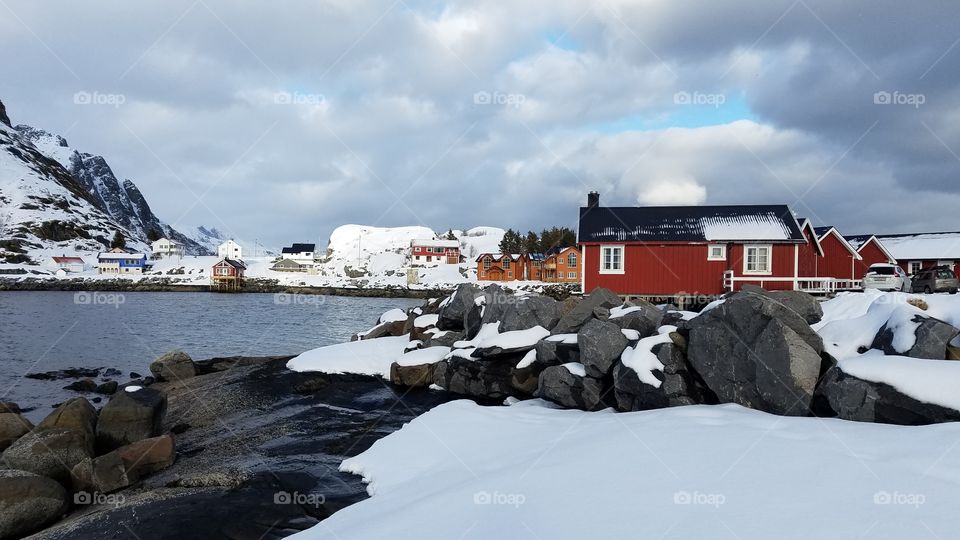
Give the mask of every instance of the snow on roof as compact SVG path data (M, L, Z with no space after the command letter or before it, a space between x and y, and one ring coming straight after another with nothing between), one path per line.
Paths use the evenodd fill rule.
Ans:
M290 247L286 247L282 248L282 254L289 254L309 252L315 252L315 244L311 243L295 243Z
M446 248L459 248L461 243L457 240L421 239L415 239L411 241L411 246L439 247Z
M793 242L806 241L799 225L787 205L747 205L743 206L688 206L666 207L597 207L580 209L579 242L647 242L670 241L750 241Z
M60 256L54 256L52 258L54 262L59 263L78 263L82 264L84 262L82 258L78 257Z
M109 252L97 254L98 259L120 260L131 259L145 259L146 255L142 253L120 253Z
M960 232L943 232L939 233L904 234L896 235L877 235L877 237L892 256L899 261L914 260L960 259Z
M489 256L496 260L501 260L506 256L501 253L482 253L475 259L478 261L484 257ZM523 256L520 254L509 254L509 257L514 261L518 260Z

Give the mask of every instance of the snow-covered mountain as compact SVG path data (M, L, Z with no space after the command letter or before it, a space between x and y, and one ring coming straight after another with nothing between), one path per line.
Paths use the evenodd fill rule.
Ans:
M219 245L228 240L233 240L243 248L244 255L248 257L255 256L270 256L277 255L277 251L267 248L255 242L251 242L231 237L214 227L208 227L202 225L195 227L183 228L184 234L199 244L213 253L216 253Z
M64 138L27 125L18 125L13 128L22 143L31 145L44 155L62 165L76 181L91 197L95 205L113 219L119 226L127 231L128 238L146 242L151 231L158 236L164 236L183 244L188 254L203 255L211 253L207 248L160 220L153 212L141 192L131 180L127 179L121 183L103 157L81 152L70 147Z

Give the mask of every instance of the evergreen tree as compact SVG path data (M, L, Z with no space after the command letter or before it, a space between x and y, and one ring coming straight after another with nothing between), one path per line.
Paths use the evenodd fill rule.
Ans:
M524 240L523 248L522 252L526 254L532 253L536 253L541 251L540 239L536 232L529 230Z
M499 245L500 253L507 254L519 253L523 248L523 239L519 233L509 228L505 233L504 236Z
M457 240L457 238L454 234L451 228L446 235L446 239L449 240Z
M111 242L111 248L125 248L126 242L124 235L120 231L116 231L114 236Z

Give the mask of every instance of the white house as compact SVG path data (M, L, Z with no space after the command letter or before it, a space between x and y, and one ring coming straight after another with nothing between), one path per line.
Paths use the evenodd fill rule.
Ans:
M63 256L56 256L52 257L52 265L58 269L58 276L61 269L65 273L70 273L83 272L85 269L85 264L82 258L78 257L70 257L65 255Z
M146 268L146 255L141 253L109 252L98 254L98 270L100 274L142 274Z
M313 267L316 257L315 244L311 243L295 243L288 247L282 248L281 255L281 259L289 259L309 268Z
M222 259L242 260L242 247L232 239L230 239L218 246L218 257Z
M167 238L163 237L151 243L152 258L158 258L176 256L182 257L184 252L182 245Z

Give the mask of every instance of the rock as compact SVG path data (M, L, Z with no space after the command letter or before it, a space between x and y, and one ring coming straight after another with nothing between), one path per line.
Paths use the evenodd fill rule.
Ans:
M823 314L822 307L820 303L816 298L809 294L801 291L768 291L759 287L747 284L743 286L742 290L753 293L765 295L775 300L794 312L802 318L809 324L815 324L822 320Z
M960 331L951 325L938 319L917 314L911 320L918 325L914 333L916 338L913 346L906 350L897 350L894 345L896 332L905 330L892 327L890 322L886 323L880 330L874 340L872 348L881 350L888 355L899 355L922 359L936 359L940 360L948 358L948 345L957 336Z
M0 413L0 451L4 450L10 446L21 437L26 434L34 428L33 424L29 420L17 413Z
M94 378L99 376L101 368L66 368L68 369L37 373L31 373L24 376L27 378L42 380L56 380L72 378L72 379L85 378Z
M0 414L5 413L22 413L21 409L16 403L12 402L4 402L0 401Z
M97 388L97 384L94 380L89 378L85 378L74 382L64 387L64 389L77 391L82 392L92 392Z
M890 385L863 380L843 372L839 367L835 367L826 373L817 388L814 411L817 416L826 417L837 417L846 420L904 425L924 425L936 423L960 421L960 411L922 402L903 394Z
M598 410L602 408L603 387L602 382L589 376L583 377L573 374L564 365L547 367L540 373L537 390L535 395L556 403L565 407L590 411Z
M40 429L39 427L20 438L4 451L2 458L5 465L9 468L27 471L63 482L69 479L71 470L77 463L94 456L94 450L90 440L80 431L63 428L54 428Z
M438 310L439 317L437 327L442 330L465 330L464 321L467 312L475 307L474 301L480 294L480 290L475 285L468 283L464 283L459 285L451 297L447 300L445 305Z
M70 399L57 407L54 411L38 424L36 429L40 430L56 428L70 429L80 433L92 448L95 436L95 431L97 423L97 411L89 401L81 397Z
M409 366L402 366L395 362L391 364L390 373L390 381L394 384L410 387L427 387L434 383L434 372L435 364L424 364Z
M535 349L537 354L536 363L545 366L558 365L571 362L580 363L580 355L578 346L575 344L568 344L547 339L543 339L536 344Z
M184 380L192 377L196 375L196 370L193 362L190 356L181 351L172 351L161 356L151 363L149 368L154 377L158 380L175 382Z
M466 339L473 339L479 331L482 325L502 320L507 310L514 306L517 300L516 296L509 294L496 284L491 284L484 288L478 298L483 297L482 304L475 303L470 309L466 310L464 317L464 330ZM501 332L503 327L501 323Z
M567 313L563 314L556 326L552 330L553 334L575 333L591 319L596 318L595 309L601 307L609 309L623 305L620 297L607 289L597 288L573 307Z
M951 345L948 345L947 350L947 360L960 360L960 347L955 346Z
M138 477L142 477L162 470L172 465L176 457L176 447L174 437L167 434L161 436L142 440L120 448L115 451L124 463L126 470Z
M25 471L13 470L0 470L0 538L18 538L39 529L60 518L68 509L67 491L54 480Z
M136 372L131 371L129 374L129 378L132 379L139 379L143 376L142 375Z
M690 321L687 354L689 363L721 403L734 403L775 414L804 416L808 414L821 367L823 347L821 339L800 315L767 295L741 291L727 298L725 302Z
M641 338L655 335L664 318L663 312L648 302L644 301L633 301L630 307L635 309L621 316L610 318L609 322L616 324L619 328L637 330L640 334Z
M101 411L96 433L97 447L101 452L109 451L131 443L159 435L166 410L167 402L164 394L151 388L143 388L134 392L122 391L114 395Z
M105 377L117 377L122 375L121 371L115 368L108 368L101 374Z
M512 363L506 360L493 362L469 360L455 357L435 364L434 383L452 393L483 399L501 400L517 392L512 383L514 367L518 359Z
M514 297L515 301L508 305L499 320L501 321L500 331L504 332L528 329L537 326L550 330L560 321L560 308L558 302L551 298L543 296L530 296L526 297Z
M117 452L111 452L96 458L88 458L75 465L71 471L71 480L74 491L81 492L106 494L130 486L138 480L136 475L128 471L126 465Z
M441 333L430 335L429 339L425 340L423 344L424 347L441 346L452 347L455 342L465 339L464 332L450 331L441 331Z
M97 386L94 391L99 394L110 395L114 394L118 388L118 383L115 381L108 381Z
M610 322L593 319L586 323L578 333L578 343L581 361L585 368L587 375L598 379L602 378L610 373L614 364L628 345L628 341L617 325Z
M614 390L618 410L628 412L713 402L691 372L681 349L671 343L657 346L653 350L664 367L663 371L653 371L653 375L660 381L660 386L656 387L642 382L636 372L619 361L615 364L613 372Z

